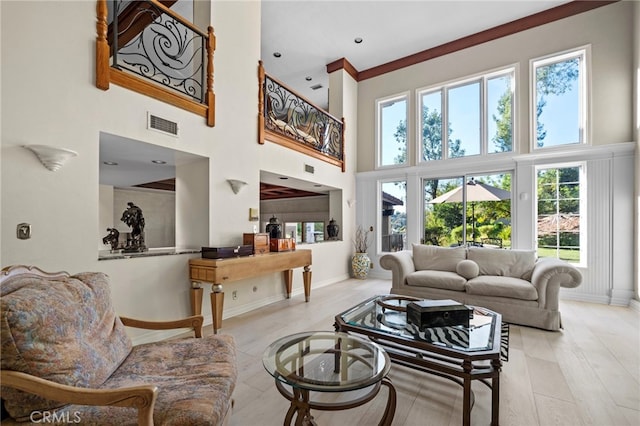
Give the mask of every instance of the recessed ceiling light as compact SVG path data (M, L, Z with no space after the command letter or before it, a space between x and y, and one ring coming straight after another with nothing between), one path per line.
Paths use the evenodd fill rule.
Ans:
M312 77L308 76L304 78L306 79L304 80L308 81L312 81Z
M360 37L356 37L354 40L355 43L358 44L362 43L363 41L364 40Z
M103 164L110 166L115 166L119 164L116 162L108 161L104 161Z
M274 52L273 55L274 57L279 58L282 56L280 52Z
M155 164L165 164L168 162L161 160L152 160L151 162Z

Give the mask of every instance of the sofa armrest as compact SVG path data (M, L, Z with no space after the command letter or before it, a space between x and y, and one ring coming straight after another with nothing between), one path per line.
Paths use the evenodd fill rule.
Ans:
M181 328L193 328L197 339L202 337L202 330L204 319L203 315L196 315L181 319L169 321L151 321L141 320L120 316L122 323L126 326L151 330L165 330Z
M152 385L146 385L114 389L96 389L76 387L61 384L16 371L2 370L0 374L0 380L3 386L10 387L48 399L68 404L104 406L132 407L138 409L138 425L153 426L153 411L157 394L157 387Z
M582 275L578 269L570 263L554 258L544 258L537 261L532 271L531 282L536 288L538 292L539 302L540 307L547 309L554 310L558 309L559 287L574 288L580 285L582 281Z
M405 250L402 251L386 254L380 258L380 264L383 269L390 270L392 271L392 288L399 288L406 284L406 276L415 271L415 266L413 260L413 251Z

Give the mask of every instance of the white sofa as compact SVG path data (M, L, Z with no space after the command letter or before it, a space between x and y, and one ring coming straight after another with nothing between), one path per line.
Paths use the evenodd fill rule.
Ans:
M565 261L547 258L537 259L534 250L510 250L479 247L453 247L449 248L414 244L412 249L383 255L380 260L382 268L392 271L392 286L389 293L431 299L452 299L465 304L485 307L501 314L505 322L557 331L562 327L559 309L559 287L576 287L581 284L582 276L578 269Z

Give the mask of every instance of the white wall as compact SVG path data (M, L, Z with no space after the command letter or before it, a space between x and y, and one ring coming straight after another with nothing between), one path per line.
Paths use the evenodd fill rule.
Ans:
M303 162L315 166L317 182L355 193L355 142L348 149L348 172L270 143L257 144L257 66L260 53L260 2L213 1L211 14L217 40L215 60L216 128L207 127L203 118L114 85L107 92L95 88L95 2L41 1L1 1L0 5L2 78L1 265L30 264L52 271L103 271L111 275L114 303L119 314L149 319L176 318L190 313L187 259L200 255L177 255L138 259L98 261L96 247L100 238L98 166L100 131L208 157L208 175L194 191L210 195L208 201L200 200L176 216L182 227L190 214L201 215L203 201L209 207L208 228L193 230L187 237L190 243L198 239L211 246L238 244L243 232L252 232L254 222L249 222L248 209L259 205L259 173L261 169L303 178ZM225 318L284 297L281 273L261 278L228 285L239 290L238 300L225 299ZM330 284L348 276L349 242L336 242L329 247L313 247L313 287ZM26 144L47 144L76 150L80 155L55 173L46 170L30 152L21 147ZM146 111L180 122L179 140L146 129ZM22 241L15 238L15 226L22 221L33 225L33 238ZM225 181L230 178L245 180L249 185L236 196ZM294 271L294 294L302 294L302 273ZM203 314L210 323L210 308L205 295ZM131 332L139 342L152 337ZM356 122L352 111L351 122Z
M377 182L381 179L407 179L407 236L409 243L421 241L421 214L410 214L422 210L421 178L511 170L514 174L514 191L513 216L515 226L512 240L514 248L533 248L535 165L562 161L585 161L588 170L587 243L588 262L583 269L585 283L576 289L563 293L563 297L623 305L628 303L634 292L634 265L637 261L632 235L629 230L634 222L633 203L634 186L628 177L634 175L633 139L638 135L633 126L632 91L634 76L632 72L633 16L634 2L620 2L473 47L360 82L358 94L358 201L357 220L365 226L377 225L378 216L377 199L378 191ZM407 129L414 129L417 103L414 90L511 65L516 65L515 152L510 156L483 158L464 158L416 166L414 156L407 167L375 171L375 100L403 92L411 92ZM534 58L582 46L591 44L591 146L529 154L529 61ZM379 268L377 261L381 253L369 253L376 266L372 272L373 276L388 277L390 273ZM528 194L524 200L519 194Z

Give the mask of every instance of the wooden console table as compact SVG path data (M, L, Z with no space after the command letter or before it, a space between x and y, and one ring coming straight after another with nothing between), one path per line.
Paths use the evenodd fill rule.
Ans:
M272 252L260 255L222 259L214 259L198 258L189 260L189 271L191 283L191 304L193 315L201 315L203 292L202 283L212 284L211 304L214 334L222 326L222 320L224 294L222 284L277 272L283 272L286 289L287 298L291 297L293 277L293 268L304 267L303 275L305 299L306 303L310 300L312 254L311 250L296 250L288 252Z

